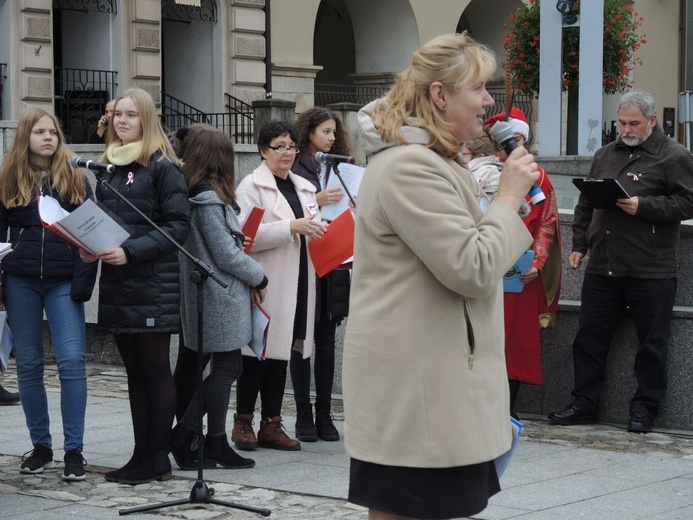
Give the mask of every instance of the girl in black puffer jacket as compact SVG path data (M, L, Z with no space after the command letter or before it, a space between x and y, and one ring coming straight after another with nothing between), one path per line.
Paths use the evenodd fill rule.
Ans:
M164 480L171 477L171 467L168 457L169 438L176 407L176 393L169 363L170 337L180 332L180 297L178 255L176 248L155 229L110 190L100 184L96 191L97 198L117 216L131 235L120 247L105 249L95 256L85 255L91 260L101 259L103 263L100 281L98 324L105 330L112 332L127 371L129 396L135 441L135 448L131 459L125 466L106 474L106 480L134 485L155 480ZM157 117L154 101L145 90L131 89L122 93L116 100L112 125L108 128L106 152L101 160L117 166L115 173L104 175L105 180L180 244L184 244L189 232L189 214L188 190L176 157Z
M63 479L73 481L86 479L82 451L87 393L85 355L85 319L84 302L89 300L96 279L96 266L80 261L78 249L42 225L39 217L37 199L39 195L52 196L66 211L72 211L93 195L84 175L69 167L72 153L68 150L56 117L41 109L35 108L25 112L19 122L14 142L0 169L0 240L6 240L8 232L13 251L2 260L4 293L8 317L12 327L21 400L34 449L24 460L20 467L20 473L31 474L43 473L44 468L54 468L48 409L44 379L43 314L47 315L61 384L61 410L63 422L65 461Z

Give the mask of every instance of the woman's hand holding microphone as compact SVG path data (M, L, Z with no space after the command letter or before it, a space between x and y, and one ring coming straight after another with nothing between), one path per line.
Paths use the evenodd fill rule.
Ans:
M499 184L498 194L495 200L510 206L516 211L518 211L534 182L537 181L540 175L537 164L534 160L534 156L527 151L524 147L518 147L509 155L504 164Z

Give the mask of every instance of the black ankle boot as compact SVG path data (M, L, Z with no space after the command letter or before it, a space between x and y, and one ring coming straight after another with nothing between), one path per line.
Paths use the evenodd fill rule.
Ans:
M140 446L135 446L134 449L133 454L128 462L124 466L120 468L106 473L104 477L106 481L111 482L118 482L123 473L128 471L140 464L144 456L145 452L145 448Z
M152 448L145 448L145 453L141 463L129 470L121 474L118 482L125 484L134 485L145 483L157 480L162 481L170 479L172 476L171 465L168 456L168 450L159 450Z
M197 453L198 445L196 432L187 428L179 422L173 429L171 433L170 450L176 463L181 470L193 470L197 469Z
M331 412L331 402L315 402L315 423L317 434L320 439L327 441L337 441L340 439L340 435L333 422L333 418Z
M6 389L0 385L0 405L11 405L16 404L20 402L20 398L19 393L11 392Z
M316 428L313 417L312 408L310 403L296 403L297 409L297 417L295 427L295 435L299 441L308 442L316 442L318 439Z
M240 469L251 468L255 466L255 461L251 459L242 457L238 454L230 447L226 434L207 434L204 447L204 468L211 469L215 469L218 465L227 469Z

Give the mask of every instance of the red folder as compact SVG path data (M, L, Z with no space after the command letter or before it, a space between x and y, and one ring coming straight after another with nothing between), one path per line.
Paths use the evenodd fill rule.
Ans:
M265 210L262 208L254 206L248 214L242 226L242 232L244 236L250 238L248 246L244 248L244 252L247 253L252 249L258 229L263 217Z
M351 209L346 209L328 225L326 233L320 238L312 240L308 243L308 247L312 262L318 276L321 277L335 269L353 256L355 225L354 215Z

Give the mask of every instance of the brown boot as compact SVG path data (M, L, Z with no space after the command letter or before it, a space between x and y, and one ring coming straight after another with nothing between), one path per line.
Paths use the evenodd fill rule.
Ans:
M269 448L280 450L292 451L301 450L301 443L288 437L283 428L281 416L277 416L272 418L263 418L260 425L260 429L258 433L258 442L259 446Z
M232 440L238 449L247 451L256 450L258 447L258 441L253 429L253 414L234 414L234 424L232 432Z

